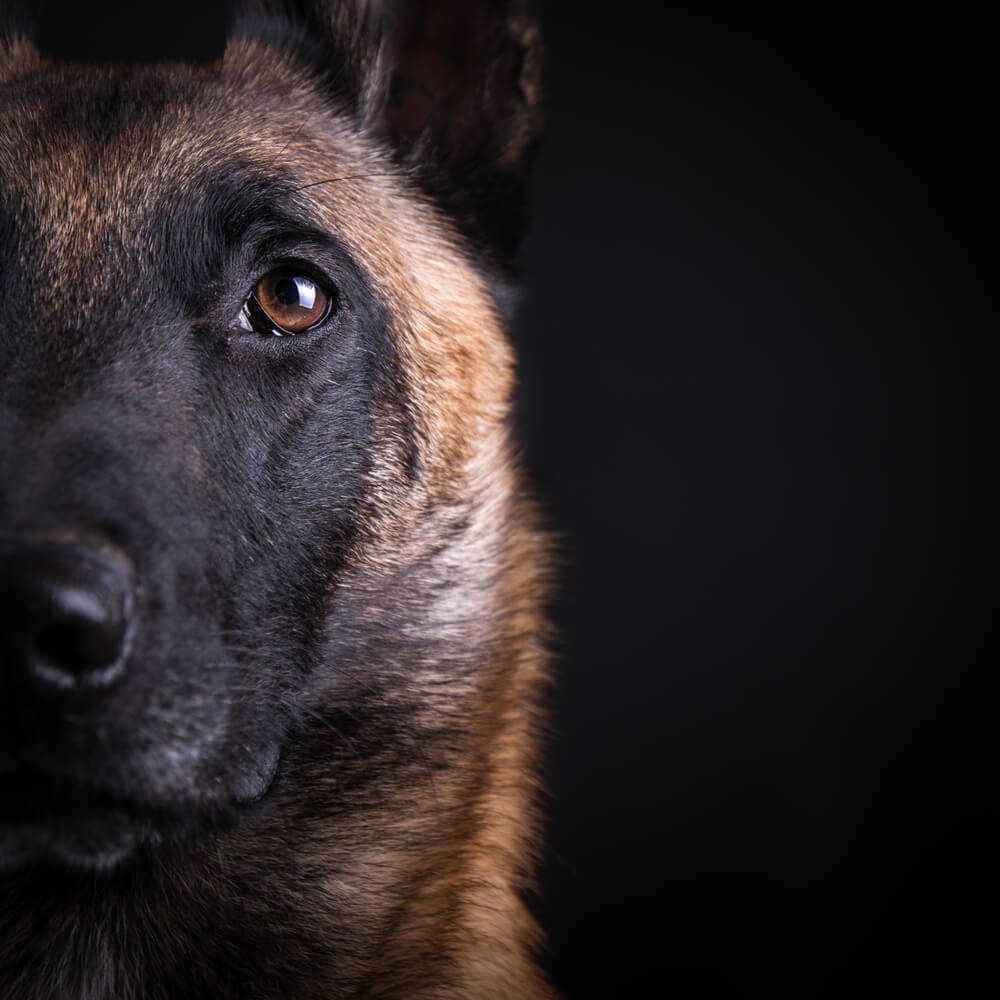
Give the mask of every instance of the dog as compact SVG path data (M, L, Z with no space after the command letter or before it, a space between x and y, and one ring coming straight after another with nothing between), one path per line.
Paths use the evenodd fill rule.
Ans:
M541 934L525 903L539 848L539 768L549 664L545 608L550 590L549 546L511 437L513 260L522 227L526 172L542 130L541 51L537 21L520 1L260 0L239 6L219 63L100 67L56 63L39 54L21 17L9 13L0 30L0 923L0 998L152 998L541 998L553 995L537 959Z

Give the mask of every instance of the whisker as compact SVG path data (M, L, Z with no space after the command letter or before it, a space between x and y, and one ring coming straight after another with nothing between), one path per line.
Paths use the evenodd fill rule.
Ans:
M352 740L342 732L326 718L305 706L299 706L299 710L310 716L329 729L346 745L354 756L359 759L362 758L360 754Z
M273 167L284 155L288 148L304 133L306 126L305 120L299 124L299 125L274 157L268 163L269 168Z
M359 180L383 177L399 177L398 173L390 171L359 174L345 175L334 177L312 182L293 188L292 191L296 192L317 186L351 180Z
M380 698L382 693L341 666L334 664L326 664L324 665L333 670L353 683L362 688L370 694Z

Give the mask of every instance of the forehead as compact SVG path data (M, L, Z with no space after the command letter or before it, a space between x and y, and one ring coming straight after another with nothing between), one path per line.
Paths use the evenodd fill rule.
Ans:
M111 244L132 250L172 206L205 204L206 209L224 207L238 217L241 204L267 202L338 174L357 173L364 154L349 120L336 114L305 87L278 79L252 79L214 67L147 67L115 69L57 66L16 79L0 90L0 205L16 230L59 244L63 251L97 246L100 234L115 234Z
M304 68L276 51L248 44L216 67L76 68L56 65L19 75L0 86L0 302L20 295L24 318L65 316L67 329L89 315L102 287L117 296L121 274L133 289L123 319L157 303L166 260L190 275L212 273L217 250L241 244L241 228L273 219L278 227L315 229L333 236L358 266L391 322L391 330L405 370L433 373L433 379L412 384L414 410L424 415L428 439L441 445L425 457L446 471L469 446L472 414L500 414L511 389L511 358L493 300L479 268L487 266L384 148L318 88ZM45 297L24 297L27 286L45 287Z

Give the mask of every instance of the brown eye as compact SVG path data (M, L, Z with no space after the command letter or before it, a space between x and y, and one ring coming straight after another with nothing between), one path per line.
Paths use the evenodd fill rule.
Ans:
M275 268L259 280L244 304L240 317L241 326L259 333L281 336L303 333L321 324L331 312L334 296L309 276L293 268Z

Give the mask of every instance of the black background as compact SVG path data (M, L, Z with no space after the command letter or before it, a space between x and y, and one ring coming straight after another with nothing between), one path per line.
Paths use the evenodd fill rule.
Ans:
M568 996L710 995L723 985L754 995L880 995L909 983L961 991L983 963L996 904L984 859L996 793L988 766L991 713L981 686L989 625L978 578L989 570L985 530L974 521L987 461L983 336L995 330L994 273L983 253L992 235L990 62L985 22L953 6L945 18L904 8L815 3L797 9L549 2L543 8L548 48L548 133L535 176L532 229L523 256L525 295L517 332L523 379L519 416L527 459L563 542L564 584L557 612L561 633L549 775L550 838L537 910L551 937L547 965ZM225 28L222 4L174 3L160 7L48 4L40 35L50 51L93 58L217 55Z

